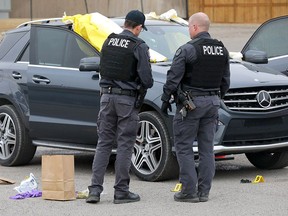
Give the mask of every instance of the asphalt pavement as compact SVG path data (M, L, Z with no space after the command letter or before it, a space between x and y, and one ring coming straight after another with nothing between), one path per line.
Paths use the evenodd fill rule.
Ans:
M87 204L84 199L78 199L71 201L57 201L45 200L40 197L15 200L8 198L17 194L13 188L19 185L24 178L32 172L37 179L39 190L41 190L41 155L50 154L75 154L75 185L76 191L80 191L85 190L90 183L91 175L91 166L93 159L93 153L82 152L53 149L39 148L35 157L29 165L20 167L0 167L0 176L6 177L16 181L14 185L0 185L0 216L35 215L48 216L53 215L70 216L113 216L179 216L194 215L203 216L210 215L219 216L226 215L249 216L253 215L258 216L286 216L288 212L287 198L288 200L288 168L276 170L260 170L253 167L243 155L236 155L234 160L216 162L216 174L214 179L209 201L205 203L180 203L173 200L174 191L172 192L178 182L177 178L161 182L146 182L140 180L132 174L130 187L131 191L138 193L141 197L141 202L113 205L113 198L114 172L113 163L110 164L107 170L104 183L104 189L100 203L94 204ZM254 182L257 176L263 176L264 182L258 183L241 183L242 179L248 180Z
M212 22L210 29L210 33L212 37L222 41L228 50L228 51L233 52L237 52L241 51L244 46L249 39L257 28L261 25L257 24L213 24Z

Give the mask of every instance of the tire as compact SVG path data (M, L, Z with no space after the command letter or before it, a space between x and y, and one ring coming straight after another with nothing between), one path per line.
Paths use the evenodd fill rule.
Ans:
M139 178L146 181L159 181L169 179L177 176L179 171L177 161L175 157L172 152L172 148L169 135L168 130L164 122L158 113L151 111L139 113L140 120L139 127L132 157L132 164L131 168L135 175Z
M252 164L256 167L260 169L280 169L285 167L288 166L288 151L285 151L281 152L277 152L273 153L269 152L249 153L245 153L247 158L250 162Z
M28 135L28 132L21 120L18 114L13 106L9 105L0 106L0 164L4 166L10 166L23 165L29 163L35 155L36 147L32 145L31 141Z

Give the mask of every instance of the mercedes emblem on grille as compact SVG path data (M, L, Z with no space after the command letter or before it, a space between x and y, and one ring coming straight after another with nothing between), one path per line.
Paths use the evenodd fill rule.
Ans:
M263 90L259 92L258 93L256 97L257 101L262 108L266 108L270 107L272 99L271 98L270 94L266 91Z

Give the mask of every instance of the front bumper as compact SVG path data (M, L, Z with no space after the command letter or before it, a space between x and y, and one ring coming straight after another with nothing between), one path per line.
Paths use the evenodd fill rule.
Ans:
M273 112L261 113L236 112L228 110L220 109L219 111L219 123L214 140L214 148L215 154L235 154L265 151L278 151L284 149L288 149L288 109ZM194 151L198 151L196 145Z

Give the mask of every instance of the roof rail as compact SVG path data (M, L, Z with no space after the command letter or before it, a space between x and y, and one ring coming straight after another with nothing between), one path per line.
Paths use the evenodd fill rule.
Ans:
M63 19L61 18L50 18L48 19L42 19L36 20L25 22L17 26L17 28L23 27L28 25L31 24L38 24L36 23L41 24L49 23L54 21L55 22L60 21Z

